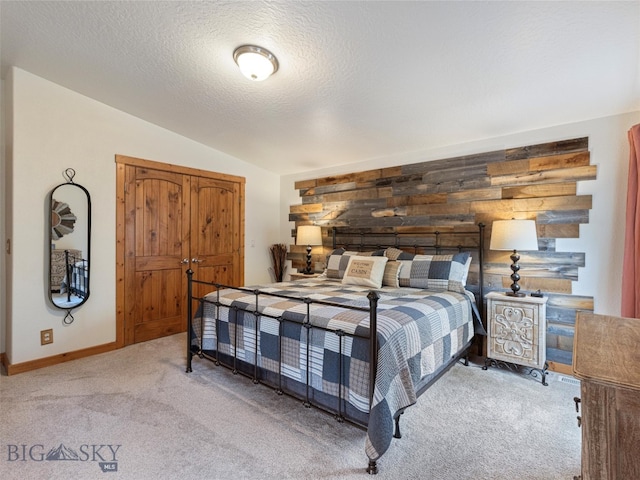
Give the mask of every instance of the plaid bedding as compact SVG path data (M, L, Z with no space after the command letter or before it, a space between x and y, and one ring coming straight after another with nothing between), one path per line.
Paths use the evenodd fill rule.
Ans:
M471 340L474 334L472 309L473 295L446 291L431 291L412 288L383 288L377 291L380 295L377 318L379 351L373 402L369 410L369 339L333 333L338 330L350 334L369 336L369 312L344 309L340 305L368 307L368 288L342 284L338 281L320 278L254 287L264 292L322 301L332 305L299 302L274 296L261 295L257 306L255 294L228 288L208 295L214 301L219 293L220 304L239 308L217 308L214 304L205 302L201 312L192 322L193 345L208 353L216 351L252 365L256 363L264 371L278 374L280 361L282 377L293 383L309 384L317 398L338 397L340 386L348 418L351 411L354 418L364 418L367 425L366 453L371 460L377 460L389 447L393 433L393 415L416 402L416 392ZM306 321L319 328L304 328ZM218 309L218 329L215 320ZM256 321L256 311L261 313ZM311 313L307 319L307 307Z

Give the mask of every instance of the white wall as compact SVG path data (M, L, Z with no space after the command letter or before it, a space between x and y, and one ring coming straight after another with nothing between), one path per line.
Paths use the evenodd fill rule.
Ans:
M13 173L7 180L9 195L4 211L10 223L5 233L11 236L13 251L7 258L7 285L6 352L10 363L15 364L115 341L115 267L116 153L125 155L246 177L246 220L245 280L248 284L269 281L269 245L279 242L279 176L117 110L17 68L12 68L6 79L8 95L13 103L14 118L6 119L5 128L12 132L13 152L7 155L7 169ZM65 181L61 173L68 167L76 169L75 181L89 190L92 202L92 231L91 296L86 304L73 312L75 320L71 326L63 326L62 322L65 312L51 307L47 298L48 241L46 204L50 189ZM39 331L54 328L54 344L41 346Z
M290 233L295 224L288 221L289 205L302 203L294 185L296 181L392 166L449 158L457 156L589 136L589 149L591 153L591 163L598 166L596 181L579 181L578 194L592 194L593 204L588 225L580 225L580 239L558 239L556 246L558 251L584 252L586 256L586 266L579 269L579 280L573 283L573 294L595 297L595 312L620 316L620 304L621 273L629 150L627 132L631 126L640 122L640 112L551 127L498 138L378 159L342 167L305 172L300 174L281 177L281 236L290 243Z

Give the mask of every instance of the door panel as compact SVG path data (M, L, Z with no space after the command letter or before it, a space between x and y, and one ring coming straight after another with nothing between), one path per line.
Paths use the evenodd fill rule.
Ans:
M185 266L181 259L189 257L188 234L189 224L188 219L189 203L190 180L189 176L137 167L127 167L135 168L134 181L135 188L126 198L134 204L135 215L133 219L134 249L125 261L132 273L129 287L132 293L131 299L134 303L127 309L129 316L128 321L133 325L131 342L136 343L183 331L186 327L186 287L184 279Z
M196 260L191 265L196 279L234 286L240 286L241 278L239 271L241 265L240 256L240 227L239 223L240 195L238 183L200 177L193 177L191 187L191 258ZM197 296L204 294L207 287L196 285L194 291Z

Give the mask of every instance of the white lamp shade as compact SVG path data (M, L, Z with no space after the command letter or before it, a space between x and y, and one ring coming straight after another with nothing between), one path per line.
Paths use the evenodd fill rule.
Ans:
M493 222L490 245L490 250L511 250L538 251L538 246L535 220L513 220L497 220Z
M298 245L322 245L322 237L321 226L316 226L310 225L308 226L300 226L297 228L296 243Z

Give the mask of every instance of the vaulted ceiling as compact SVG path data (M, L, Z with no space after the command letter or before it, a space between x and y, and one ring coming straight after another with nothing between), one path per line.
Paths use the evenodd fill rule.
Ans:
M442 2L430 1L280 1L0 1L2 76L13 65L223 152L278 173L285 174L440 147L593 118L640 110L640 2L636 1L503 1ZM280 70L264 82L252 82L242 77L231 55L236 47L244 44L255 44L271 50L279 60Z

